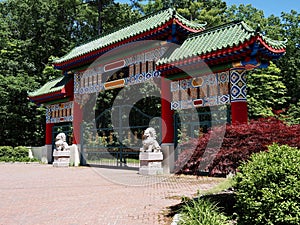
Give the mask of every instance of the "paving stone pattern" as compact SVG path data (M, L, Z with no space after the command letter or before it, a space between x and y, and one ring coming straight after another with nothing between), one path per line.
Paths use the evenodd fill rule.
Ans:
M16 224L25 225L29 224L36 225L52 224L69 225L80 225L84 224L101 225L141 225L168 224L167 220L163 216L168 207L179 203L182 196L192 197L199 189L203 190L211 188L220 181L212 178L200 178L181 176L163 176L157 177L141 176L134 170L124 170L108 168L83 167L55 168L51 165L12 163L1 163L0 168L0 225L11 225Z

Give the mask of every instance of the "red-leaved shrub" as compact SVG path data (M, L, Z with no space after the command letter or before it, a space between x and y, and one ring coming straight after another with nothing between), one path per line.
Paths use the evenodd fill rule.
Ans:
M251 120L248 124L230 125L226 125L226 129L225 136L222 132L222 128L218 127L213 128L203 135L198 139L192 139L181 146L183 150L178 157L175 166L175 170L177 174L191 174L198 175L205 172L212 176L224 176L230 173L235 173L241 162L248 160L251 154L263 151L267 151L267 146L276 143L283 145L288 145L292 147L296 147L300 149L300 125L295 125L289 126L277 119L273 118L263 118L256 120Z

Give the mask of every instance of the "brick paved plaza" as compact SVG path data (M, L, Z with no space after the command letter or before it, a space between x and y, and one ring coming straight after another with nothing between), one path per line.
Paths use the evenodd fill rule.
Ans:
M0 194L1 198L0 203L0 224L5 225L18 224L23 225L27 224L40 225L46 224L75 225L87 224L114 225L138 225L169 224L164 216L169 206L180 203L182 196L192 197L199 190L209 189L219 181L218 179L175 176L153 177L138 175L136 170L124 170L108 168L81 167L59 168L53 168L52 165L33 164L11 163L2 163L0 166Z

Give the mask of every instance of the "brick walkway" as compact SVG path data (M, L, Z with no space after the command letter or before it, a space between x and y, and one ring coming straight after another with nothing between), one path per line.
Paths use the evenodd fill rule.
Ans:
M74 225L90 224L95 225L141 225L168 224L162 214L166 211L168 207L179 203L182 196L186 196L190 197L198 191L208 189L220 181L218 179L175 176L155 177L139 176L136 171L130 170L121 170L105 168L96 168L86 167L54 168L50 165L32 164L16 164L1 163L0 168L0 225L26 224L39 225L47 224Z

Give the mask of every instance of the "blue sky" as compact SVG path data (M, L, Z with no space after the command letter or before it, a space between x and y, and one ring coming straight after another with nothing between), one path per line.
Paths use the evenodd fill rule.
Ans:
M254 7L258 9L263 10L266 17L271 16L269 15L273 14L276 16L280 16L282 11L283 12L287 12L289 13L292 9L298 11L296 12L300 13L300 1L298 0L225 0L228 6L234 4L238 5L243 4L245 5L250 4Z
M293 9L297 11L299 14L300 10L300 1L298 0L223 0L228 4L226 5L231 5L235 4L238 5L243 4L245 5L250 4L254 7L256 8L264 11L265 17L267 17L273 14L280 17L282 11L283 12L288 12L288 13ZM126 3L124 2L129 2L129 0L116 0L117 2L121 2Z

